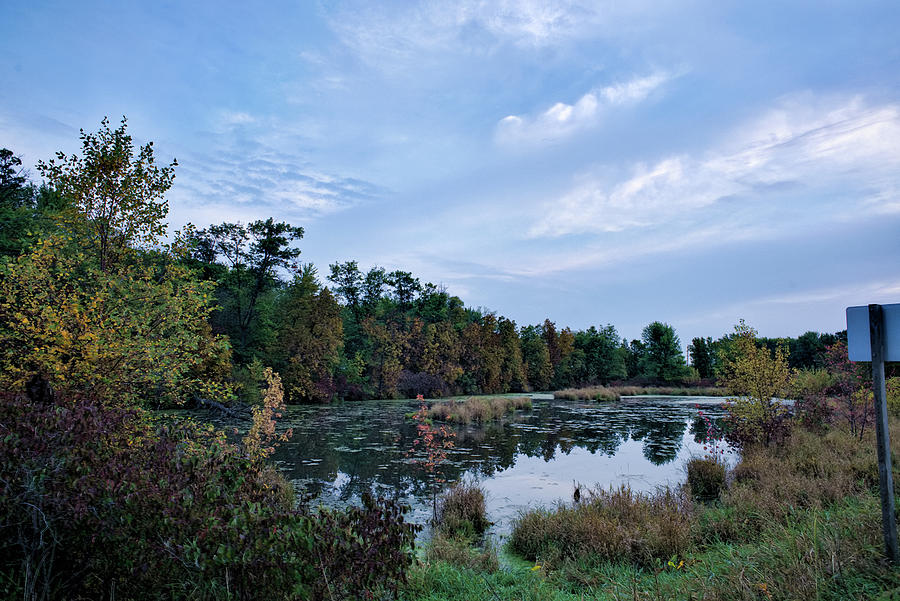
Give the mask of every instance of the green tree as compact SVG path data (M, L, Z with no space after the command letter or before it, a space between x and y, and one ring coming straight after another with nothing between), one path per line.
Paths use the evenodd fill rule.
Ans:
M2 148L0 152L0 208L19 208L27 203L30 196L27 184L27 175L23 167L21 158L8 149Z
M695 337L692 340L689 350L692 365L697 371L701 378L706 379L712 377L713 373L713 363L712 342L712 338Z
M260 311L261 301L267 293L280 285L278 270L294 270L298 267L295 261L302 251L290 245L304 236L304 229L269 218L253 222L246 226L239 223L223 223L196 232L195 247L214 254L216 259L230 268L218 287L219 306L214 322L219 330L229 334L233 342L236 354L241 363L248 363L268 341L273 334L273 326L263 327L270 313ZM267 308L271 309L273 305L268 303Z
M322 288L317 279L315 268L310 265L304 265L300 272L280 296L276 304L279 317L274 351L269 355L278 360L276 364L281 374L289 401L293 403L304 401L329 402L335 393L334 374L340 361L340 354L343 343L343 324L339 305L327 288Z
M69 156L61 152L48 162L40 161L37 168L49 185L73 203L67 226L81 238L80 245L94 254L101 271L108 271L114 264L123 260L123 255L133 248L154 244L165 232L166 226L163 220L168 212L168 204L164 196L171 186L174 179L175 160L168 166L156 166L152 142L141 147L136 154L131 136L126 133L126 120L123 116L120 126L114 130L110 129L108 118L103 118L99 132L95 134L81 130L82 153Z
M335 285L335 293L339 296L343 298L345 303L351 310L353 315L358 323L360 319L360 305L361 301L363 276L359 270L357 260L340 263L335 263L330 265L330 274L327 279Z
M550 361L550 354L546 343L540 334L539 328L535 326L522 327L520 335L522 354L528 381L533 390L545 390L549 388L553 372L553 367Z
M511 391L520 392L528 389L528 385L517 328L514 321L501 317L498 321L497 327L502 358L501 371L501 382L500 387L502 392Z
M642 340L644 351L641 360L641 373L646 377L666 383L672 383L679 382L687 373L685 359L680 347L680 341L672 326L657 321L646 326L642 332Z

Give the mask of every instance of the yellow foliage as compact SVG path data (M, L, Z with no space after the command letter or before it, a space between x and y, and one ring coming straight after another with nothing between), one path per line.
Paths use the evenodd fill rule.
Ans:
M788 350L783 346L777 347L773 353L756 343L756 331L742 323L737 326L732 349L734 356L726 361L723 370L723 382L738 397L732 400L730 411L735 426L740 429L744 442L762 442L768 445L788 414L788 407L778 400L790 389L791 373L787 360Z
M274 451L274 443L287 441L291 435L290 430L281 435L276 435L276 418L280 417L285 409L284 398L284 391L280 376L268 366L264 373L266 384L261 406L253 406L252 411L252 424L242 443L248 456L254 459L264 459Z
M221 381L204 381L217 363L230 363L229 348L223 339L211 335L205 321L211 307L203 295L208 287L195 281L189 272L164 257L156 266L135 262L110 273L96 268L64 238L52 237L39 242L32 251L1 267L0 271L0 387L20 390L33 376L43 377L56 391L86 393L101 401L116 404L131 404L137 402L177 402L190 393L228 397L228 385Z

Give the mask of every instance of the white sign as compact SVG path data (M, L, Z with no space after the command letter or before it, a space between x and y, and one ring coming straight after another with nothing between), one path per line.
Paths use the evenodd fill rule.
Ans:
M847 319L848 354L851 361L872 361L868 306L848 307L846 311ZM900 361L900 304L882 304L884 324L884 361Z

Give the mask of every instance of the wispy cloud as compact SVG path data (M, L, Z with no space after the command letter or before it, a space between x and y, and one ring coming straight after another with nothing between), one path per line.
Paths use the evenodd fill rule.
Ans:
M199 207L226 207L225 211L240 215L245 207L253 207L256 213L278 215L304 220L331 214L378 198L384 192L379 186L364 180L323 170L312 163L305 154L283 150L283 145L269 142L269 132L277 125L244 112L224 112L211 124L216 131L206 133L204 152L179 153L179 165L174 194L193 208L189 212L205 214ZM231 214L225 214L220 219L232 219ZM249 125L261 124L258 130Z
M383 4L376 6L351 4L336 12L331 22L333 28L345 44L355 50L365 59L408 56L418 51L438 49L455 42L474 29L494 41L500 40L523 44L544 45L572 35L583 29L598 16L597 10L589 3L570 0L556 3L548 3L537 0L502 0L498 2L485 2L478 0L464 0L452 3L433 1L401 4L393 7Z
M422 61L426 54L448 52L470 54L490 53L504 45L512 45L522 49L540 50L580 39L613 36L640 29L666 11L669 3L635 1L627 3L566 0L551 2L540 0L462 0L455 2L427 0L419 2L402 2L398 4L350 2L331 12L329 22L338 39L360 59L381 71L390 71L402 66Z
M661 71L651 74L590 91L572 104L558 102L542 112L534 116L509 115L500 120L496 127L495 140L502 145L518 146L524 143L532 144L558 140L597 125L603 109L612 106L620 106L639 102L647 98L650 94L672 78L671 74Z
M733 132L728 141L700 156L684 155L669 156L652 164L635 164L625 179L615 179L597 171L583 174L572 189L546 204L544 216L529 229L532 237L556 237L568 234L613 232L662 224L709 207L725 199L741 196L764 202L769 191L791 187L806 193L817 190L848 191L847 204L866 203L883 212L894 212L898 206L888 192L900 188L900 104L869 106L859 98L824 104L804 95L783 101L777 108Z

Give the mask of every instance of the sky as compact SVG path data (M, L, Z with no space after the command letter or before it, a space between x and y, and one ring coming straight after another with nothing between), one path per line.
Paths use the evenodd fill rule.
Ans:
M523 325L550 320L576 329L612 324L630 340L656 319L674 325L684 346L695 336L722 336L742 318L767 337L843 330L847 305L900 302L900 5L895 2L562 1L306 2L83 2L15 2L5 5L0 25L0 145L20 155L37 181L36 161L79 151L79 128L96 132L104 115L115 123L124 115L136 143L153 142L159 160L178 159L175 184L168 195L171 227L273 218L305 227L301 257L327 276L330 263L357 260L361 266L406 270L461 297L467 305L495 311Z

